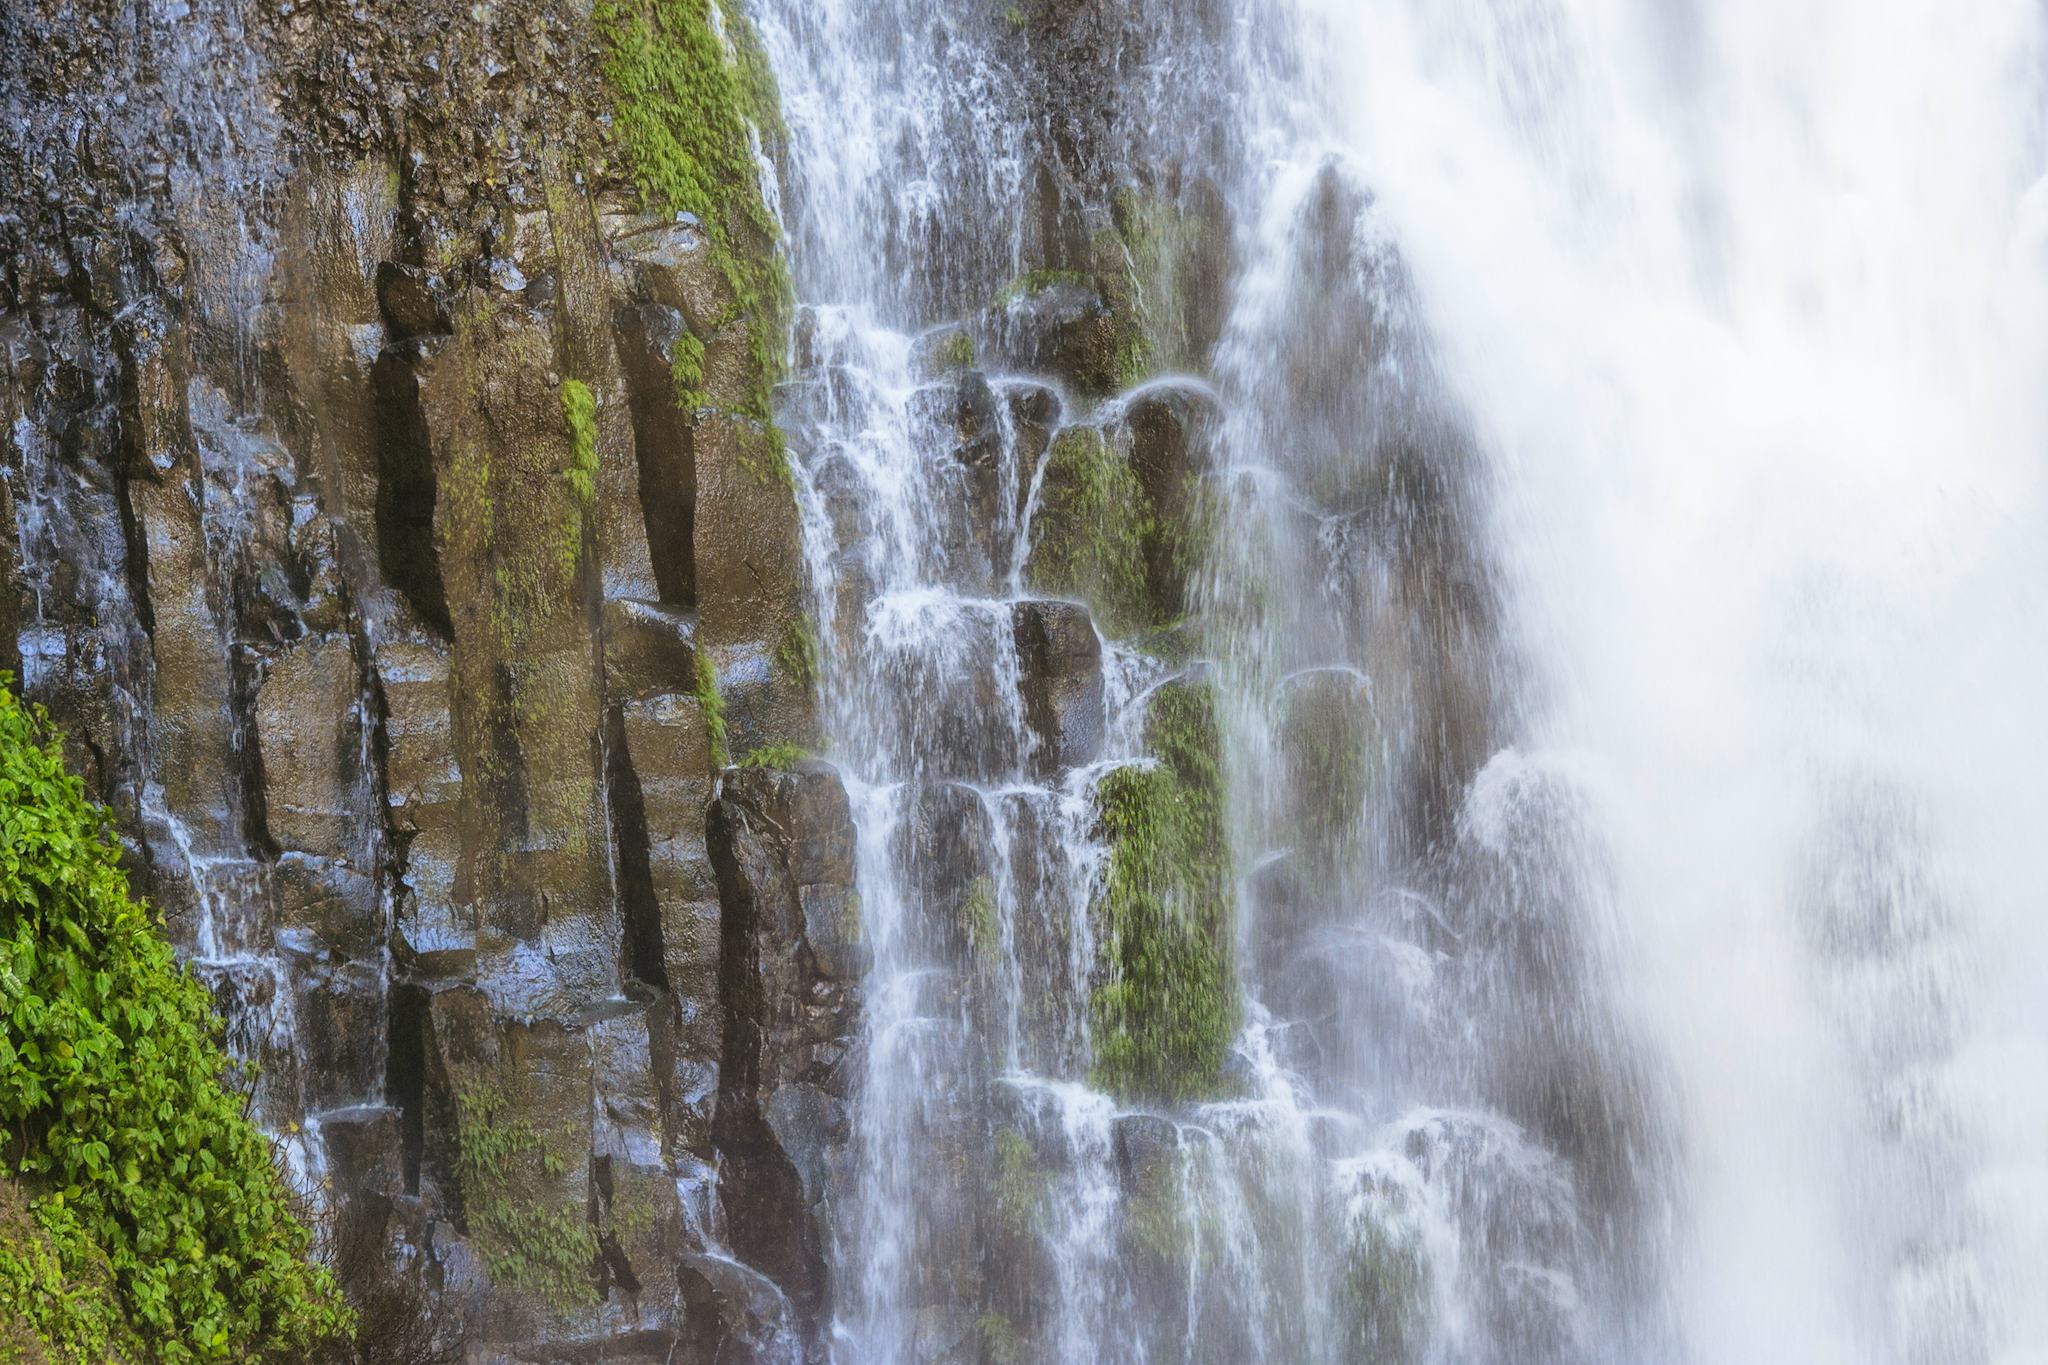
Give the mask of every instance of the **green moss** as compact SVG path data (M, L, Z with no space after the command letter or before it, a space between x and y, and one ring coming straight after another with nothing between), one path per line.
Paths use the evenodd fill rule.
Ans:
M790 284L776 245L779 230L760 187L751 128L772 139L782 127L772 75L751 23L735 0L717 0L721 34L709 0L597 0L592 16L605 45L604 75L615 96L613 132L628 156L643 203L653 213L692 213L705 225L716 260L735 301L722 326L746 322L756 383L741 412L763 422L770 420L770 392L779 374L790 308ZM679 404L687 411L703 405L701 339L692 338L673 357Z
M1090 603L1102 627L1116 635L1146 626L1152 613L1147 594L1146 543L1156 529L1149 502L1132 467L1094 427L1069 427L1059 434L1048 453L1040 504L1032 523L1033 546L1027 569L1033 589L1042 593L1077 597Z
M721 25L733 59L736 83L751 122L765 142L776 145L786 141L788 131L781 112L779 92L771 64L758 31L740 0L717 0Z
M1357 835L1372 777L1378 737L1365 684L1348 673L1333 671L1297 676L1284 691L1281 745L1286 764L1289 817L1297 847L1318 864L1329 868L1358 848Z
M1423 1347L1427 1330L1428 1274L1422 1250L1412 1236L1401 1236L1376 1223L1366 1222L1353 1232L1353 1243L1346 1249L1341 1273L1340 1296L1344 1329L1353 1358L1401 1361L1415 1359Z
M599 463L595 417L595 399L587 385L573 378L563 381L561 388L562 411L570 442L570 460L561 477L571 494L573 505L566 522L562 551L562 565L565 574L574 576L583 552L587 517L595 503Z
M1126 188L1115 194L1111 210L1114 226L1098 233L1092 244L1098 287L1107 305L1129 324L1118 353L1120 381L1128 389L1162 368L1199 369L1204 361L1190 335L1185 312L1196 283L1188 278L1197 261L1209 252L1211 228L1195 215L1159 195Z
M1077 271L1052 269L1037 269L1025 273L1012 279L999 291L994 301L995 306L1000 309L1063 285L1089 286L1090 281L1087 275Z
M1015 1326L1007 1315L994 1311L984 1312L977 1320L976 1331L981 1343L984 1365L1021 1365L1026 1358L1025 1347Z
M170 1362L249 1359L305 1352L349 1332L352 1321L327 1273L309 1263L310 1234L298 1218L266 1137L250 1122L237 1071L222 1053L210 996L176 961L151 912L131 899L108 819L63 767L60 740L40 710L25 710L0 689L0 1121L7 1131L0 1166L7 1207L0 1214L0 1320L49 1360L95 1362L122 1356Z
M949 333L933 351L933 363L942 370L968 369L975 364L976 354L973 338L966 330L960 329Z
M719 691L715 666L707 654L699 651L696 661L695 694L702 708L715 767L722 768L731 763L723 699Z
M1097 1085L1121 1097L1168 1102L1211 1097L1225 1090L1222 1069L1237 1026L1238 1000L1231 962L1232 899L1213 699L1206 687L1176 682L1160 688L1147 719L1147 742L1158 759L1153 766L1121 768L1105 777L1098 790L1101 834L1112 850L1097 906L1101 981L1091 1000Z
M567 1313L597 1301L593 1269L598 1251L596 1234L583 1209L564 1203L554 1189L568 1166L562 1150L570 1135L541 1133L523 1116L525 1107L513 1101L495 1080L472 1077L457 1090L457 1167L465 1226L496 1287L535 1296L555 1312Z
M807 686L817 679L819 666L819 643L815 624L807 614L792 617L786 624L775 654L775 660L792 680Z
M1001 929L999 909L992 880L987 877L977 877L970 885L961 906L961 920L970 955L976 963L985 966L992 964L1001 953Z
M752 769L769 769L779 771L790 771L810 755L807 749L792 743L780 743L759 746L751 750L738 761L737 767Z
M1015 1129L1005 1128L996 1133L994 1147L995 1164L993 1194L993 1208L1002 1227L1011 1237L1024 1238L1034 1235L1038 1228L1049 1186L1049 1181L1029 1140Z
M703 388L703 371L705 348L702 340L684 330L674 344L670 359L672 380L679 410L691 416L709 405L709 397Z

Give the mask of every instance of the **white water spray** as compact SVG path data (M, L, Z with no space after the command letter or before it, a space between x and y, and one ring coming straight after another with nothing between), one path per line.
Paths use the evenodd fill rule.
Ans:
M2041 1360L2044 1274L2048 944L2040 924L2040 692L2048 670L2038 523L2043 510L2044 15L2028 4L1460 4L1292 3L1326 136L1377 195L1376 210L1413 275L1424 325L1493 470L1494 536L1513 636L1542 686L1526 740L1591 775L1611 856L1629 1010L1675 1085L1674 1280L1685 1355L1712 1362Z

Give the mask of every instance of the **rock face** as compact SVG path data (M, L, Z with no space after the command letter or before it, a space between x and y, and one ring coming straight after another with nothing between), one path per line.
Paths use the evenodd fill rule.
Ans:
M220 1000L234 1048L262 1063L261 1118L298 1138L346 1227L414 1280L445 1347L464 1337L471 1359L709 1360L722 1342L790 1331L771 1275L806 1314L822 1303L817 1234L766 1236L763 1227L815 1228L821 1176L844 1124L843 1053L860 965L843 795L829 769L733 774L733 759L814 741L806 596L794 498L764 413L781 307L773 288L737 296L733 281L775 280L774 249L742 208L759 190L735 177L717 214L680 212L622 127L653 128L714 165L721 151L662 107L625 110L608 71L649 44L719 39L687 5L658 32L621 4L205 0L173 7L25 0L0 18L0 428L9 582L0 596L0 660L72 735L74 764L117 816L137 880ZM682 1199L721 1163L732 1207L722 1218Z
M0 540L0 664L68 730L73 765L114 812L134 874L219 1002L233 1049L263 1066L257 1112L316 1183L363 1272L359 1302L425 1306L421 1359L819 1363L853 1267L830 1259L847 1223L864 984L888 937L864 938L847 785L815 758L818 656L889 651L862 613L884 586L860 551L882 534L844 455L812 442L803 470L820 526L801 522L784 436L849 407L822 304L797 322L794 375L777 395L789 303L756 159L780 150L743 4L719 0L13 0L0 21ZM943 507L917 528L960 595L944 651L898 651L877 747L907 753L901 864L952 1060L924 1105L930 1169L902 1172L922 1260L902 1295L927 1361L1018 1362L1055 1309L1042 1206L1062 1164L1051 1120L1001 1083L1011 1064L1161 1106L1222 1092L1236 1001L1216 703L1191 660L1208 529L1222 515L1207 367L1222 328L1233 234L1199 169L1136 158L1128 89L1176 41L1132 5L1024 0L979 10L1021 72L1019 123L1044 133L1024 172L1015 251L937 253L911 307L951 317L915 341L904 431ZM1486 604L1449 534L1385 578L1446 627L1372 645L1432 685L1413 711L1415 843L1429 846L1486 745ZM1296 912L1342 861L1379 770L1351 760L1383 737L1374 699L1344 670L1291 673L1278 753L1301 857L1258 874L1252 893ZM1172 1244L1181 1132L1166 1119L1126 1113L1102 1142L1160 1331L1192 1320ZM1358 487L1308 488L1328 537L1454 520L1436 467L1388 440ZM1253 968L1292 976L1306 1018L1342 985L1300 968L1305 915L1272 913ZM1334 279L1296 312L1321 349L1368 359ZM1340 402L1364 364L1306 369L1285 399L1342 411L1341 436L1371 425ZM1083 837L1065 792L1092 792L1103 871L1044 856ZM834 591L814 622L805 550L829 538ZM1143 707L1143 741L1120 732L1111 708Z

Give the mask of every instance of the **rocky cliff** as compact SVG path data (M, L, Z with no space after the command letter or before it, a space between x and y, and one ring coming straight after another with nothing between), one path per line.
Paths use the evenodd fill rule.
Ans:
M261 1065L256 1111L354 1246L373 1246L430 1304L441 1342L483 1359L723 1360L818 1349L828 1292L823 1202L843 1146L863 960L847 793L814 748L816 659L790 469L770 412L792 315L773 213L779 125L772 81L745 14L727 0L361 0L26 0L0 17L1 434L9 582L0 594L0 655L71 736L71 762L118 817L131 873L223 1010L233 1051ZM1039 264L978 322L1006 357L1099 395L1143 375L1153 334L1204 347L1216 323L1195 313L1141 334L1124 229L1080 215L1076 156L1040 172ZM1053 450L1043 579L1137 625L1177 617L1185 569L1165 542L1098 544L1089 494L1112 451L1094 432ZM1086 615L1036 606L1015 625L1047 762L1083 762L1100 740L1100 665ZM997 414L964 331L933 346L932 417L956 427L962 468L982 478ZM1180 498L1189 398L1169 396L1131 411L1159 498ZM1047 82L1070 77L1086 25L1056 5L1039 16ZM1058 401L1047 389L1009 402L1044 454ZM1080 117L1062 135L1076 149L1101 131Z
M1272 308L1288 381L1231 416L1211 384L1234 272L1234 234L1208 150L1162 161L1138 148L1162 109L1200 129L1219 95L1159 102L1165 50L1221 43L1212 6L1154 21L1133 5L1034 0L905 30L938 67L999 53L1000 90L958 84L1032 133L996 198L945 222L876 224L906 318L885 403L831 306L797 307L781 235L791 153L766 50L740 0L22 0L0 19L0 359L1 534L0 658L69 733L72 764L119 819L129 871L223 1011L233 1051L261 1066L255 1112L324 1209L345 1277L424 1317L404 1349L486 1361L818 1361L839 1313L931 1360L1014 1365L1067 1307L1045 1224L1051 1183L1100 1166L1119 1214L1103 1226L1097 1309L1164 1343L1202 1319L1210 1350L1252 1358L1224 1288L1203 1320L1189 1258L1214 1238L1181 1188L1196 1157L1165 1112L1245 1090L1240 981L1267 974L1305 1018L1356 1011L1320 962L1317 895L1384 797L1391 863L1446 845L1463 785L1488 747L1488 606L1462 536L1457 441L1351 409L1348 382L1385 361L1375 260L1354 238L1369 206L1326 172L1304 198L1300 249L1326 273ZM1241 936L1225 787L1219 670L1196 662L1219 615L1257 653L1262 590L1214 591L1216 525L1262 506L1254 474L1219 492L1218 432L1233 420L1250 451L1315 438L1278 515L1233 554L1277 546L1380 586L1386 637L1354 641L1340 603L1305 636L1386 665L1390 723L1354 669L1239 660L1221 672L1280 697L1270 845L1248 892L1264 918ZM870 987L915 989L932 977L961 1036L856 1148ZM897 480L836 456L870 411L898 424L924 490L914 545L890 528ZM1094 1085L1104 1137L1079 1154L1050 1100L1005 1090L1004 1066ZM887 658L889 577L938 589L959 620ZM906 903L888 972L877 973L855 864L871 853ZM885 1207L903 1220L904 1285L858 1257L851 1225ZM819 759L826 702L867 734L868 787ZM857 851L855 801L880 784L900 789L902 833ZM1370 474L1340 485L1310 475L1365 442ZM835 658L851 681L822 697L817 673Z
M773 97L742 17L693 0L634 3L38 3L0 15L0 98L10 135L0 156L0 398L10 582L0 599L8 664L71 734L73 764L118 815L133 874L225 1011L234 1048L263 1066L257 1109L314 1185L440 1300L437 1319L482 1352L669 1360L677 1345L789 1331L781 1292L742 1262L749 1251L813 1308L816 1248L800 1234L807 1190L774 1125L782 1095L832 1092L854 1006L845 925L851 878L845 797L832 773L797 757L815 741L795 504L765 398L783 353L788 300L757 173L774 138Z

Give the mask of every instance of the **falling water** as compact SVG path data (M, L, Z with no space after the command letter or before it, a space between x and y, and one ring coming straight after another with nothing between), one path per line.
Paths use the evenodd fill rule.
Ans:
M1086 150L1110 186L1168 165L1221 197L1235 260L1220 335L1160 384L1214 416L1207 488L1219 533L1197 584L1204 660L1171 662L1085 626L1100 661L1101 736L1069 754L1034 721L1017 643L1041 455L1063 424L1116 429L1131 393L1093 407L1003 351L1004 281L1053 262L1044 170L1071 138L1059 78L1027 54L1028 6L764 0L756 7L790 124L785 210L802 314L784 398L823 640L827 725L857 808L867 1014L848 1167L835 1178L836 1359L923 1360L2013 1362L2047 1359L2048 1043L2034 759L2048 750L2039 540L2048 215L2041 74L2048 19L2024 3L1613 4L1607 0L1276 0L1095 7L1114 108ZM1243 1013L1230 1098L1141 1115L1090 1087L1097 782L1145 755L1141 720L1150 690L1190 667L1221 697ZM1163 1161L1169 1197L1138 1206L1130 1168ZM984 357L964 378L935 359L957 335Z

